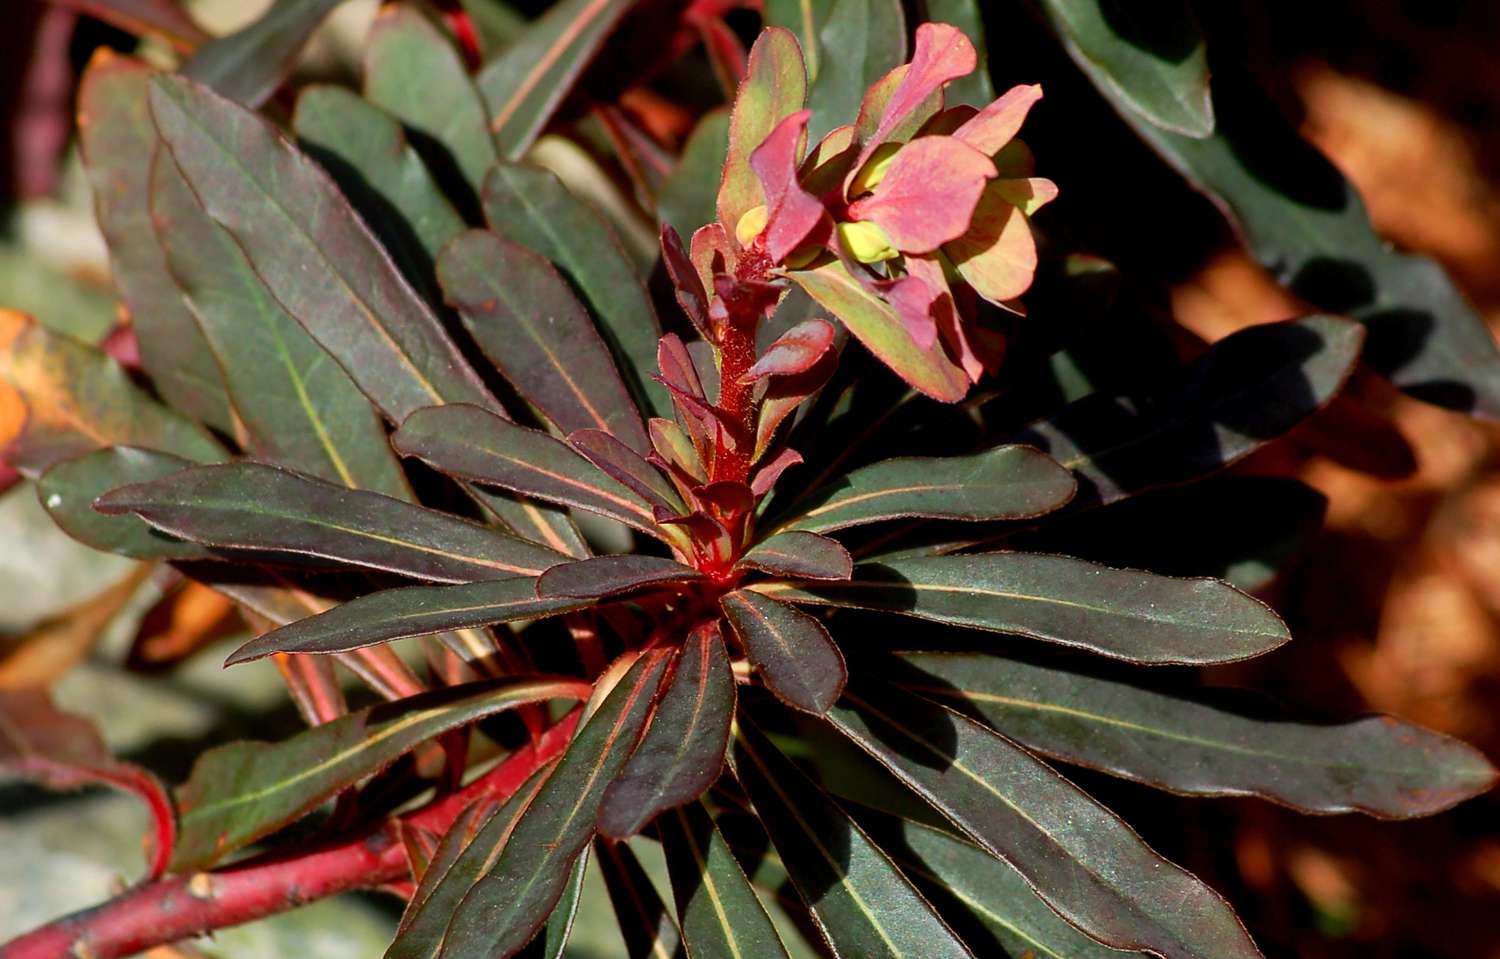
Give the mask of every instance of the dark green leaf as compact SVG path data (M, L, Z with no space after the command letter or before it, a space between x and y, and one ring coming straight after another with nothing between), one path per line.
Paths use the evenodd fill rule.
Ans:
M36 476L55 463L110 445L121 444L155 449L195 461L214 461L224 457L224 451L208 432L172 409L159 403L131 381L128 372L101 350L45 328L28 316L0 308L0 376L16 391L26 410L19 434L5 437L4 460L25 475Z
M794 530L772 535L758 543L739 560L737 565L793 579L818 579L839 580L846 579L852 574L852 558L846 549L836 541L814 533Z
M982 849L936 828L879 814L858 814L861 824L929 898L959 935L982 955L1001 955L1039 959L1123 959L1126 954L1090 940L1053 911L1009 864Z
M601 839L595 842L596 856L626 949L627 959L679 959L683 954L682 936L673 917L628 844Z
M490 127L503 157L514 160L522 156L533 143L613 27L633 4L631 0L563 0L529 25L515 41L480 71L475 80L489 107Z
M793 607L748 589L740 589L724 595L719 601L748 657L760 673L767 687L785 703L812 713L822 714L838 699L848 676L843 656L820 621Z
M661 330L651 301L615 230L595 209L573 195L552 172L525 165L501 162L485 178L482 198L488 223L494 232L546 256L577 288L598 324L598 331L613 352L618 367L638 405L659 415L671 415L665 388L651 379Z
M554 764L548 764L536 772L497 808L492 806L488 810L472 807L461 816L440 843L432 862L404 912L394 940L382 959L436 959L441 951L446 928L453 912L480 875L485 860L466 855L476 841L483 842L482 848L496 852L504 846L519 820L552 770Z
M748 795L801 896L837 955L874 959L899 956L926 959L973 956L897 868L848 815L773 746L769 739L740 721L730 752L733 771Z
M1270 702L1229 689L1179 692L1050 666L979 655L937 655L906 654L917 671L901 684L949 707L979 717L1000 732L1041 753L1189 795L1256 795L1311 813L1363 812L1390 819L1429 815L1486 790L1494 783L1495 771L1478 752L1454 739L1386 717L1372 716L1341 724L1314 725L1289 721Z
M416 456L444 473L478 483L492 485L545 501L589 510L649 533L655 529L653 515L632 492L605 474L564 443L543 432L516 425L481 408L463 403L420 409L407 418L390 441L403 456Z
M443 402L469 402L495 409L495 402L443 328L439 319L405 279L326 174L314 161L297 151L263 119L183 78L163 76L152 81L151 103L158 130L209 216L229 231L277 300L332 354L389 419L398 422L415 409Z
M151 160L161 145L147 106L147 89L153 73L147 65L133 59L101 53L83 75L78 94L79 142L92 189L98 223L110 250L112 278L137 330L142 364L160 394L176 408L232 436L233 420L218 368L199 329L167 271L164 255L154 240L148 204Z
M543 959L560 959L563 955L576 918L589 861L589 847L585 846L574 861L561 896L553 908L539 937L540 943L540 954Z
M522 620L538 619L591 605L589 601L536 598L535 581L531 576L442 587L409 587L384 590L348 601L317 615L302 619L248 642L227 659L226 666L249 661L278 652L324 653L344 652L395 639Z
M1183 383L1159 396L1114 397L1094 393L1026 429L1016 439L1036 445L1079 478L1080 488L1072 509L1110 503L1153 487L1187 482L1229 465L1287 431L1327 404L1339 391L1356 364L1364 337L1359 326L1334 317L1314 316L1292 321L1251 327L1223 339L1190 367Z
M1023 519L1042 515L1069 502L1078 485L1070 473L1048 457L1027 446L1000 446L982 453L948 458L897 457L866 466L840 477L796 505L794 517L777 528L827 532L881 520L915 517L973 520Z
M151 212L168 267L223 372L230 400L257 457L353 488L368 489L401 499L411 495L379 416L346 373L274 299L230 235L207 216L169 154L162 151L153 166Z
M567 868L594 835L598 808L605 788L626 764L647 716L666 661L664 653L644 653L577 733L568 750L525 811L495 859L495 843L488 841L488 830L474 841L442 885L471 876L477 880L453 913L444 938L442 955L448 959L496 959L512 955L531 939L563 892L568 877ZM490 868L473 868L487 862L494 862Z
M188 782L177 793L182 826L172 868L177 871L206 866L309 812L342 789L378 771L415 746L447 730L511 708L552 699L582 699L588 695L588 685L575 679L504 679L449 688L356 712L305 731L279 743L236 742L207 751L198 761Z
M986 36L979 0L924 0L926 19L956 26L973 42L977 56L977 68L970 75L950 81L944 89L945 107L966 104L982 109L997 97L990 77Z
M369 33L364 58L364 97L399 119L404 125L429 137L446 148L467 181L478 191L488 170L498 157L494 139L490 136L488 110L451 41L432 25L425 15L409 5L387 5L378 13Z
M907 30L900 0L834 0L827 18L819 29L818 73L808 92L807 105L813 112L807 129L808 144L814 144L835 127L854 123L867 88L907 59Z
M404 257L419 260L427 275L440 249L465 229L465 223L442 192L415 149L409 144L401 123L346 88L320 84L307 86L299 93L292 124L301 145L326 168L358 209L370 211L364 216L376 233ZM383 208L384 218L373 216L373 208Z
M137 558L203 559L213 555L204 546L164 535L135 516L108 516L92 508L97 497L119 486L160 479L193 465L191 461L166 453L126 446L111 446L52 465L37 482L37 496L53 520L68 535L96 549Z
M1190 3L1180 0L1143 6L1106 0L1042 0L1042 5L1074 62L1103 90L1142 119L1162 129L1192 137L1205 138L1215 131L1215 112L1209 89L1209 70L1202 37Z
M846 694L845 703L829 711L829 720L990 853L1008 861L1057 912L1088 935L1116 948L1151 952L1169 959L1224 959L1261 956L1225 900L1193 876L1157 855L1123 822L1034 757L999 735L961 716L894 689L859 689Z
M1269 607L1221 582L1207 579L1181 579L1128 570L1118 570L1066 557L1022 552L895 559L856 566L852 581L804 585L760 584L753 590L788 601L890 611L929 620L1054 642L1133 662L1155 664L1228 662L1259 655L1290 640L1286 627Z
M540 254L483 230L470 230L445 247L437 262L438 276L448 302L458 310L470 334L516 389L566 435L582 428L607 431L642 455L651 449L641 419L606 346L566 282Z
M600 557L552 566L536 582L536 593L542 599L559 598L598 599L648 587L670 587L702 579L704 574L670 559L645 555L618 555Z
M709 113L702 118L687 139L676 167L663 184L659 193L656 212L659 223L672 225L682 237L690 237L698 228L716 220L715 201L718 179L726 158L729 117L728 111L720 109Z
M690 957L734 956L761 959L788 958L788 954L770 918L714 822L700 803L694 802L669 811L658 820L657 827L665 854L680 922Z
M565 557L550 550L448 514L371 492L351 490L266 465L249 462L188 469L167 478L114 490L96 501L100 511L116 514L134 512L162 531L216 548L290 553L442 582L468 582L537 574Z
M1494 419L1500 418L1500 355L1486 325L1439 265L1425 258L1397 253L1374 232L1362 198L1329 161L1303 140L1252 82L1224 69L1215 74L1215 100L1219 104L1220 130L1205 141L1176 136L1130 119L1139 134L1220 207L1240 232L1253 255L1301 298L1321 309L1348 315L1364 323L1369 335L1364 361L1407 393L1437 405Z
M270 97L291 71L301 51L323 20L343 0L275 0L269 9L257 19L234 33L214 40L198 49L182 68L184 75L212 87L222 95L251 107L257 107Z
M719 778L736 703L735 678L715 619L692 629L675 658L675 665L646 732L623 772L607 789L600 809L599 828L604 835L618 840L633 835L663 811L696 799Z

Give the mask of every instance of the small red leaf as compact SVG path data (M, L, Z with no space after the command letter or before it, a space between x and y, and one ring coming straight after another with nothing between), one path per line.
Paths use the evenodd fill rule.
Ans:
M684 247L680 236L670 224L663 224L660 241L665 268L674 288L677 301L701 335L708 337L709 323L708 316L709 298L705 285L690 256Z
M935 344L937 337L937 328L934 316L934 306L940 294L939 290L918 276L910 275L894 281L876 281L876 285L882 295L894 308L904 327L919 348L927 351Z
M771 375L790 375L803 372L812 367L832 346L835 331L833 325L822 319L811 319L798 324L779 336L747 372L739 381L746 384Z
M957 139L939 136L918 138L903 146L895 155L889 168L871 196L856 202L849 207L850 218L875 222L883 229L895 247L905 253L927 253L965 234L989 179L996 175L995 165L986 155Z
M1041 85L1017 85L958 127L953 135L988 156L994 156L1011 141L1019 130L1032 106L1043 97Z
M788 447L784 447L762 465L751 478L751 490L757 496L761 496L770 491L783 473L788 469L803 462L803 458L800 453Z
M917 27L913 57L900 83L892 94L874 134L865 142L855 169L888 137L891 131L947 82L972 73L977 64L977 55L972 43L958 28L946 23L928 22Z
M762 234L766 252L774 263L779 263L806 240L826 214L823 205L798 182L798 162L811 111L801 110L784 118L751 154L749 162L761 184L766 200L768 221Z

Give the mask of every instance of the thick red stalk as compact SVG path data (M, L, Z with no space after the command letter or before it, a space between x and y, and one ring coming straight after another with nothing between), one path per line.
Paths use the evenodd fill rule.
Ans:
M402 823L442 835L463 810L480 798L502 799L512 794L537 769L556 758L566 748L581 712L575 708L536 742L517 751L467 787L358 836L297 853L270 853L212 872L167 878L138 886L105 904L66 916L0 947L0 959L113 959L275 914L339 892L380 887L408 878L409 868L400 835Z

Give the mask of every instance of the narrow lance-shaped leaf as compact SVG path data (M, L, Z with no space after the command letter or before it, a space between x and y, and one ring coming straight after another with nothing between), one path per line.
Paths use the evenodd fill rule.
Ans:
M568 599L537 599L534 577L526 576L443 587L408 587L383 590L342 603L322 613L298 620L246 643L227 659L228 666L277 653L339 653L406 637L547 617L592 605L592 600Z
M644 724L666 661L662 653L647 653L640 658L578 732L567 751L523 815L491 868L487 869L459 903L448 926L441 955L447 959L501 959L512 955L529 941L561 895L568 877L567 868L594 835L597 812L604 790L626 763ZM462 858L490 852L480 836Z
M720 598L720 603L749 659L757 667L767 687L781 700L797 708L816 714L824 713L841 694L847 677L847 669L842 655L821 622L800 610L748 589L732 591Z
M515 41L480 71L475 80L490 109L490 128L503 158L518 159L532 144L615 25L633 5L632 0L563 0L527 27Z
M469 184L478 191L486 172L499 156L490 132L487 106L471 80L455 46L419 10L411 6L391 5L381 9L370 29L365 49L363 92L366 99L394 115L408 128L419 131L446 148Z
M152 822L150 875L154 878L165 870L174 850L176 827L172 802L156 777L146 770L117 760L111 755L91 721L55 708L45 690L0 690L0 769L27 777L54 789L71 790L99 782L135 795L146 803Z
M1092 937L1115 948L1151 952L1169 959L1249 959L1261 956L1226 901L1192 875L1157 855L1121 820L1020 747L968 719L898 690L860 687L827 715L832 724L886 767L986 850L1010 863L1058 913Z
M586 428L608 432L641 454L649 450L649 442L634 403L616 369L609 351L566 282L541 255L487 231L472 229L448 244L437 261L438 276L448 302L456 308L474 339L517 390L565 434Z
M1101 88L1147 123L1188 137L1205 138L1215 131L1215 114L1209 88L1209 71L1203 39L1190 4L1183 0L1143 7L1128 7L1105 0L1043 0L1042 6L1075 63Z
M1435 813L1491 787L1497 774L1481 754L1455 739L1389 718L1373 716L1335 725L1291 722L1262 698L1228 689L1180 693L1059 668L992 656L917 654L904 657L918 671L902 678L902 686L983 721L1026 746L1044 754L1178 792L1197 795L1256 795L1309 813L1363 812L1385 818L1405 818Z
M1071 509L1110 503L1153 487L1183 483L1227 466L1281 435L1328 403L1339 392L1358 360L1364 334L1357 325L1334 317L1316 316L1252 327L1224 338L1189 368L1184 382L1161 395L1112 397L1095 393L1024 429L1015 439L1038 446L1079 478L1080 489Z
M777 528L824 532L890 519L916 517L967 520L1024 519L1042 515L1069 502L1077 486L1069 471L1029 446L1000 446L982 453L946 458L899 457L863 467L833 481L796 505L794 517Z
M744 788L800 894L825 938L839 955L876 959L887 957L938 959L973 956L891 861L829 796L822 792L763 735L743 722L738 723L730 754L733 771Z
M752 590L786 601L882 610L944 623L1044 640L1142 664L1203 664L1228 662L1259 655L1290 640L1286 627L1268 606L1216 580L1171 578L1132 570L1118 570L1066 557L1024 553L989 553L985 554L898 559L859 565L848 583L758 584Z
M367 222L415 278L428 276L440 248L467 228L434 179L397 120L344 87L316 84L302 88L291 123L301 146L325 167L357 210L385 209L383 219L366 212Z
M93 509L96 498L119 486L161 479L194 465L190 460L157 451L122 445L106 447L53 465L37 481L37 496L53 521L68 535L96 549L142 559L208 559L214 554L207 547L161 533L135 515L110 516Z
M795 530L775 534L761 541L744 554L737 563L738 567L754 569L774 575L794 579L844 580L852 574L853 564L849 551L835 540L813 533Z
M588 685L573 679L502 679L450 688L412 697L395 704L372 707L307 730L277 744L250 742L234 743L212 749L200 758L189 780L178 792L182 831L172 868L179 870L205 866L309 812L344 787L374 773L419 744L447 730L508 709L553 699L582 699L588 695Z
M609 433L600 430L586 429L569 434L568 443L599 469L628 488L645 503L660 511L672 514L685 514L687 510L678 491L666 477L642 455Z
M1215 74L1214 97L1219 106L1220 128L1210 139L1193 140L1126 118L1146 141L1218 205L1243 237L1251 253L1297 295L1317 308L1350 316L1366 325L1368 340L1364 361L1404 391L1427 402L1494 420L1500 417L1500 354L1486 325L1437 262L1396 252L1372 228L1364 201L1336 168L1297 134L1253 81L1222 68ZM1296 184L1291 193L1281 184Z
M57 462L113 444L127 444L156 449L195 461L215 461L225 452L206 430L158 402L131 381L128 372L104 352L40 325L31 316L0 308L0 375L14 390L24 407L24 417L8 417L8 421L19 426L19 432L0 434L5 461L25 475L35 476Z
M561 896L553 908L537 938L542 959L562 959L578 912L589 861L589 847L585 846L572 864Z
M234 33L205 44L183 66L183 74L216 89L220 94L251 107L258 106L271 96L292 69L299 54L321 22L343 0L276 0L260 17Z
M443 402L471 402L497 410L495 402L444 329L438 317L409 284L324 171L296 149L262 118L179 76L153 79L150 97L157 129L208 214L233 236L273 295L339 362L389 419L398 422L416 408Z
M1030 956L1034 959L1124 959L1127 953L1108 948L1085 936L1051 909L1009 864L977 846L953 836L949 832L909 820L855 810L861 824L924 893L965 942L976 948L991 940L1009 956Z
M595 858L606 887L626 949L627 959L678 959L683 955L682 936L676 921L629 845L624 842L615 842L601 837L595 841Z
M259 457L353 488L368 489L399 498L411 497L406 481L389 446L383 424L367 398L319 344L273 298L229 234L207 216L169 154L162 151L153 163L151 206L152 219L171 272L223 372L231 403Z
M418 457L434 468L452 476L513 491L535 499L592 511L646 532L654 532L654 517L636 495L551 435L514 424L483 409L465 404L452 404L419 410L409 416L390 440L400 454Z
M808 127L808 142L816 143L835 127L846 122L857 114L867 88L907 59L907 27L899 0L834 0L817 38L819 68L808 94L808 106L814 112Z
M716 203L719 223L732 232L745 213L766 202L761 187L750 165L750 155L782 120L803 107L807 87L806 70L798 44L793 34L779 27L769 27L760 34L750 52L746 75L737 92L729 126L727 155Z
M758 896L706 810L700 803L694 802L671 810L657 820L657 829L664 849L682 931L690 956L740 956L790 959L788 953Z
M598 824L603 835L618 839L633 835L661 812L696 799L716 781L721 771L736 703L735 680L716 619L698 625L690 632L674 661L673 671L657 704L651 723L627 766L605 792Z
M161 145L147 105L147 91L153 72L145 63L106 52L97 54L83 75L78 94L78 128L84 165L92 186L97 220L110 251L112 278L137 330L142 365L160 394L174 407L232 436L234 424L218 369L202 335L169 276L162 251L155 242L148 207L151 160Z
M249 462L189 469L164 479L118 489L98 499L96 506L105 513L136 513L160 530L213 547L289 553L443 582L464 582L537 574L563 557L550 550L445 513L370 492L346 489L278 468Z
M536 582L536 593L542 599L563 597L597 599L644 588L677 586L704 578L701 572L670 559L646 555L617 555L596 557L586 560L556 565L547 570Z

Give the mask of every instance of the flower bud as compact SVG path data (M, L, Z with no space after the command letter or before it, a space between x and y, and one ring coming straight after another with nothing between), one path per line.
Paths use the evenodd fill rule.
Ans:
M864 221L838 223L837 230L840 241L851 256L861 263L874 263L894 259L900 254L892 245L884 231L875 223Z
M874 191L884 177L895 155L903 144L889 142L879 145L860 169L850 184L848 196L852 199Z
M821 254L823 249L819 244L810 243L797 248L787 255L784 264L786 268L794 270L801 269L809 265Z
M759 205L749 210L741 217L736 225L735 234L739 244L743 247L748 247L765 229L768 223L768 208L764 205Z

